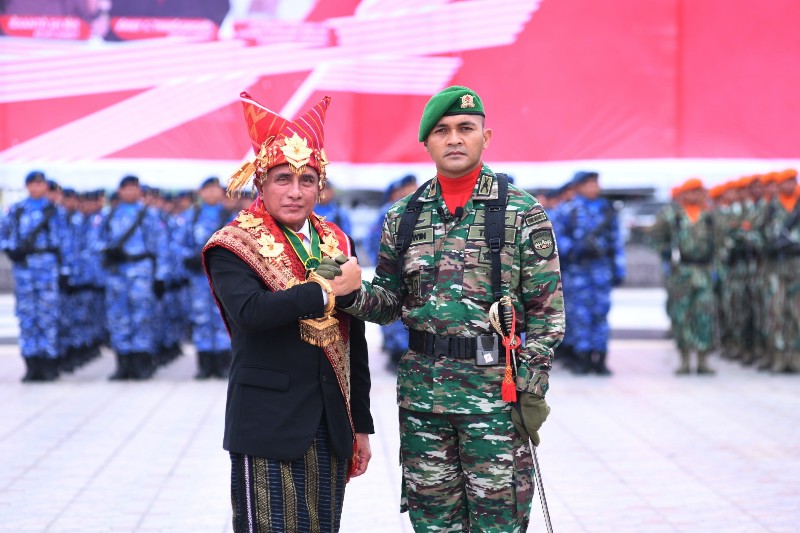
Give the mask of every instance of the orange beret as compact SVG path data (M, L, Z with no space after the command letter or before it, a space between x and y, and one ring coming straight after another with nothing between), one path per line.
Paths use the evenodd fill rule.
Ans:
M717 186L713 186L710 190L709 193L712 198L717 199L723 196L725 189L723 185L715 185Z
M775 172L771 172L766 174L761 175L761 182L764 184L772 183L777 181L777 174L779 174Z
M704 189L704 186L702 182L699 178L689 178L681 187L681 191L687 191L699 189Z
M779 183L788 180L797 178L798 174L797 170L793 169L787 169L783 171L776 173L777 175L775 181Z

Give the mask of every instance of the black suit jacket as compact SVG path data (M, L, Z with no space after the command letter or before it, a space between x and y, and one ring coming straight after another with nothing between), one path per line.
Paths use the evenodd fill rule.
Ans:
M341 459L352 457L352 435L344 401L333 369L322 349L300 340L298 319L323 317L324 306L322 292L316 283L301 284L283 291L272 292L251 268L235 254L221 247L213 247L206 252L206 262L216 296L221 303L231 332L233 357L228 389L223 446L226 450L258 457L287 461L301 457L310 445L323 416L327 423L332 450ZM351 409L356 433L374 433L369 406L370 377L363 320L351 319L350 335L351 393Z

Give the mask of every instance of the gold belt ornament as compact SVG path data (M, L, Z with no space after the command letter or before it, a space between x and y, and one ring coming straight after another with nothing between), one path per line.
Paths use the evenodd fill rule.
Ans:
M340 338L340 333L337 319L333 317L335 305L335 295L328 280L327 280L315 272L311 272L308 276L307 281L317 283L326 293L328 297L324 312L324 316L320 318L308 319L304 319L300 320L300 337L303 341L318 347L325 347Z

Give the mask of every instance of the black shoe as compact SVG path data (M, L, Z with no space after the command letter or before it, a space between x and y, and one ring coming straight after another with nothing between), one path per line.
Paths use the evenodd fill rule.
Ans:
M121 354L117 353L115 354L117 365L116 371L107 379L114 381L128 380L131 377L130 372L132 354Z
M135 352L130 354L131 360L130 375L130 379L141 381L150 379L155 373L156 369L155 358L152 354L145 352Z
M24 383L38 381L39 367L39 363L40 357L36 356L32 356L23 358L26 365L26 372L21 381Z
M48 382L55 381L59 376L59 359L57 358L44 357L40 359L40 379L37 381Z
M595 352L591 354L592 362L592 370L599 375L604 376L610 376L612 373L606 365L607 352L603 351L601 352Z
M573 363L570 368L572 373L578 375L584 375L588 374L591 368L591 359L590 361L591 354L588 352L579 352L575 351L573 358Z
M206 351L200 351L197 353L198 363L198 368L197 372L194 376L194 379L199 380L205 380L210 378L214 374L211 359L211 353Z

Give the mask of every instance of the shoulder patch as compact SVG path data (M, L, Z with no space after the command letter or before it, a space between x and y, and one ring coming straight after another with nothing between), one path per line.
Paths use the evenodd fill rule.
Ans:
M533 250L537 257L547 260L553 256L555 249L554 239L552 230L548 228L535 231L531 235L531 242Z
M538 224L548 220L547 214L543 211L535 213L526 216L524 220L526 225L530 226Z

